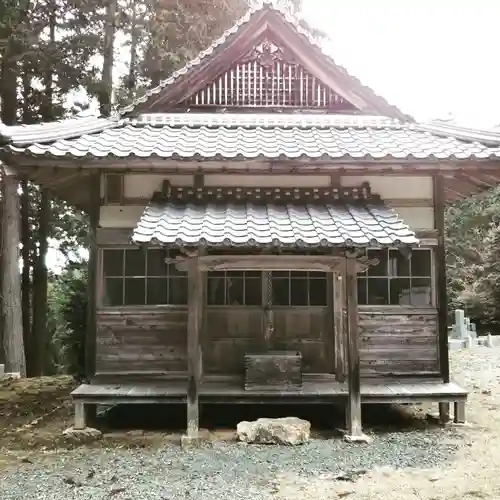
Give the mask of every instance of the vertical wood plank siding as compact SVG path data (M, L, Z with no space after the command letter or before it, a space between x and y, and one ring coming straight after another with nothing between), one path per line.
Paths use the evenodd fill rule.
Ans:
M410 311L403 308L392 308L386 311L360 309L359 318L361 348L360 352L361 372L362 377L385 376L402 376L439 375L437 311L432 309L426 309Z

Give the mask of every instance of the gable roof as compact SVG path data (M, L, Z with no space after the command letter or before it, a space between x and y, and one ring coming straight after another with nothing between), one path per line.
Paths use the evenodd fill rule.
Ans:
M221 58L227 67L222 69L220 63L211 67L212 63L230 48L235 46L237 41L246 40L247 44L252 45L259 30L270 27L274 31L282 31L289 41L293 39L307 51L310 61L304 61L304 65L313 73L317 73L311 65L314 58L314 67L321 67L322 75L315 75L333 90L368 114L382 115L406 121L412 121L411 117L405 114L371 89L363 84L355 77L349 74L346 69L340 66L325 52L320 43L311 33L300 24L300 20L273 0L262 0L259 5L252 8L229 29L225 32L206 49L180 69L128 105L118 110L121 115L150 111L152 106L160 101L176 104L190 96L174 92L201 72L209 74L214 78L236 61L231 57ZM208 79L205 74L199 86L203 87ZM246 47L246 52L252 47Z

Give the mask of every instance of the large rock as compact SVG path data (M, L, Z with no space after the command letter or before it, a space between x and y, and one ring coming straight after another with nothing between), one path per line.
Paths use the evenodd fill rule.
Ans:
M237 433L239 440L247 443L270 444L298 445L307 442L310 436L310 430L311 426L310 422L296 417L286 417L284 418L261 418L253 422L245 421L238 423L237 428Z
M62 432L65 438L71 441L77 442L86 441L90 441L97 440L102 438L102 432L97 429L89 427L82 429L75 429L71 427Z

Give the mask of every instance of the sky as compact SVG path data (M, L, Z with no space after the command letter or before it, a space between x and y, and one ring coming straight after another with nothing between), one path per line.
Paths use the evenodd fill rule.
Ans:
M499 34L500 0L303 0L303 17L328 34L331 41L327 50L336 62L403 111L422 121L453 116L460 125L483 128L500 125L500 38Z

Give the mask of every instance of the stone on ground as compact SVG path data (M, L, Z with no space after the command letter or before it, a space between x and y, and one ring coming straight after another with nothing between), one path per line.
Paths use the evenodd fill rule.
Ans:
M89 427L82 429L75 429L71 427L63 431L63 436L71 440L78 441L94 440L102 438L102 432L97 429Z
M296 417L286 417L284 418L260 418L254 422L244 421L237 424L237 433L239 440L246 443L269 444L297 445L305 443L309 440L311 426L310 422Z

